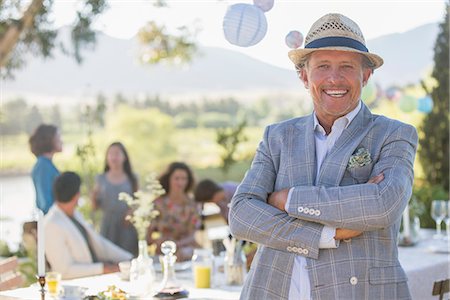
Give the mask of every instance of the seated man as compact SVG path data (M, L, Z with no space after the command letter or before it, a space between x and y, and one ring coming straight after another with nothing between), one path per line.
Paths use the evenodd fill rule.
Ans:
M209 179L205 179L200 181L196 187L194 193L195 201L202 203L212 202L216 204L220 209L220 214L225 220L228 225L229 204L239 184L234 182L225 182L219 185L215 182Z
M63 279L75 278L100 274L116 272L119 270L117 264L120 261L132 259L132 254L120 248L94 231L90 226L76 210L80 193L81 178L75 173L71 172L65 172L56 179L53 187L55 202L45 217L45 249L46 257L51 266L52 270L61 273Z

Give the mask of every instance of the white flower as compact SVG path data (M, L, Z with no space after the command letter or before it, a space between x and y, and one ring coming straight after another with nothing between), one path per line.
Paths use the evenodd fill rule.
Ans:
M372 162L371 158L370 153L367 149L362 147L362 148L357 149L354 154L350 157L347 167L349 169L360 167L362 167L371 163Z
M126 193L119 193L119 200L126 202L131 210L131 214L127 218L135 227L138 233L139 240L145 240L146 233L147 229L150 225L152 219L159 215L159 212L154 207L154 200L165 193L165 191L157 179L155 174L151 174L146 180L147 184L145 191L138 190L133 195L134 197Z

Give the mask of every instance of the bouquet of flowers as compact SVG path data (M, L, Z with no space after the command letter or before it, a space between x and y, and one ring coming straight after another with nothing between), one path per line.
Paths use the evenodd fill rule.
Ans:
M145 191L138 190L132 196L126 193L119 193L119 200L126 202L131 210L131 214L125 218L134 225L137 231L139 240L145 240L147 228L150 226L152 220L159 215L159 211L154 208L154 200L165 193L165 191L157 179L155 174L151 174L146 181L147 183Z

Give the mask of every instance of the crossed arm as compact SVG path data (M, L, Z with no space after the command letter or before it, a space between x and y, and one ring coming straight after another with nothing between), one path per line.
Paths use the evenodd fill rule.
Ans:
M373 176L367 184L333 187L300 186L294 188L287 213L284 209L282 201L278 204L274 204L283 209L279 209L269 204L276 201L279 195L282 199L286 198L286 190L273 193L274 189L274 184L277 178L277 169L274 163L273 156L268 146L268 130L259 146L251 167L233 198L230 213L230 230L236 237L248 240L276 249L285 250L287 246L295 246L309 249L308 257L317 258L318 254L318 242L324 225L336 228L345 228L353 231L338 230L335 239L342 239L349 238L363 231L380 229L389 226L398 220L410 196L413 177L413 164L417 139L417 134L412 126L401 126L387 138L383 145L379 159L374 166L372 172ZM301 205L321 210L320 216L298 213L297 208Z

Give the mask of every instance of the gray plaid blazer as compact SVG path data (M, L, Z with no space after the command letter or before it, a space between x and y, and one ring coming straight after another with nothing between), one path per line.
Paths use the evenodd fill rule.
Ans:
M241 299L288 299L291 277L295 255L306 256L312 299L411 299L406 276L398 260L397 238L402 214L412 193L413 176L413 165L418 137L414 127L385 117L372 114L364 104L357 116L343 132L323 162L320 173L316 175L315 148L313 115L290 120L267 127L251 166L233 198L229 218L230 231L237 238L254 242L259 245L241 294ZM318 249L319 239L324 225L363 231L363 235L341 242L337 249ZM294 187L288 212L281 211L267 204L267 197L271 192ZM352 168L347 167L350 158L358 148L366 148L371 154L372 162L362 167ZM367 184L368 179L384 172L384 180L378 184ZM317 175L319 184L314 184Z

